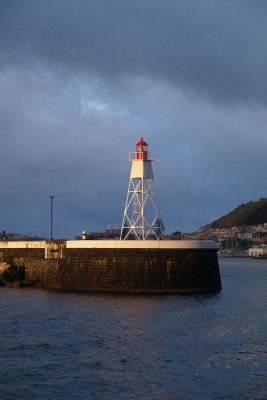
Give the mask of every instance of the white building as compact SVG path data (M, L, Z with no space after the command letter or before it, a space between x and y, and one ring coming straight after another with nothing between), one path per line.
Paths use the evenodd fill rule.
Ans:
M249 256L253 257L257 257L267 254L267 246L258 246L260 247L255 247L249 248Z

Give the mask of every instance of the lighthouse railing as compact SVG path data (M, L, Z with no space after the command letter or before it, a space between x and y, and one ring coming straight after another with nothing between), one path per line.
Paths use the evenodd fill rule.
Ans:
M155 153L148 152L144 152L138 151L140 152L129 152L129 161L138 160L143 160L154 161L155 159ZM142 155L145 155L146 153L146 157L142 157Z

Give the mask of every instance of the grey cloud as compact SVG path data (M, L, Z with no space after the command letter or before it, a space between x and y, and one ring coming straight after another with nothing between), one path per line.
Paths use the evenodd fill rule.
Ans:
M3 226L10 231L29 232L40 235L45 230L48 234L49 210L48 197L51 193L56 196L55 201L56 213L55 222L58 227L57 237L62 237L63 227L71 235L77 234L83 229L103 229L109 220L120 221L123 207L124 195L128 172L127 149L116 152L124 132L137 131L137 124L132 123L125 117L116 118L111 115L101 116L95 109L83 114L80 105L82 81L77 84L77 80L59 80L55 77L45 78L45 71L22 71L13 69L0 74L0 136L1 140L0 153L0 176L2 191L0 202L0 230ZM125 161L125 173L120 166L122 157Z
M45 72L13 70L0 75L0 92L6 91L7 96L0 96L1 136L0 158L1 162L0 177L2 187L0 223L5 229L40 234L44 231L49 232L49 210L48 195L55 194L55 224L57 237L78 234L83 229L95 230L102 229L111 221L120 223L127 189L130 165L127 152L133 150L141 127L145 129L145 136L150 145L150 150L157 153L154 167L158 202L162 217L169 231L194 229L211 221L238 204L264 195L262 180L267 164L264 149L267 144L265 136L266 116L263 108L231 108L218 106L186 97L183 92L174 90L172 86L154 80L148 81L143 80L138 90L127 94L114 88L95 83L87 90L83 81L59 79L55 77L45 78ZM106 107L82 109L80 104L81 96L91 105L106 103Z
M62 73L63 70L76 74L82 73L96 75L106 80L120 82L132 75L169 81L180 87L219 102L243 102L254 101L266 104L267 96L266 64L267 4L263 1L250 2L244 1L184 0L180 1L138 0L97 0L93 1L75 0L39 1L28 0L24 1L2 1L0 7L1 45L1 58L2 64L18 62L33 62L37 60L48 64Z
M121 221L129 175L128 151L133 150L140 130L144 131L151 150L157 153L154 167L159 208L168 231L194 229L209 222L242 203L265 195L266 147L266 54L265 47L267 2L198 0L135 1L123 0L1 1L0 3L0 140L0 179L1 183L0 214L0 229L41 234L49 231L49 194L55 194L55 226L57 237L70 236L80 233L82 229L102 229L110 222Z

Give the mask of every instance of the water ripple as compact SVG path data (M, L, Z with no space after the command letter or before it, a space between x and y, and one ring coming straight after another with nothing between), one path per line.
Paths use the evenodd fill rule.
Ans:
M200 296L141 296L91 295L67 294L31 289L0 289L0 334L0 369L1 399L6 400L78 399L107 400L113 399L172 400L267 400L267 316L266 312L267 272L267 263L253 260L226 260L221 266L223 289L220 294Z

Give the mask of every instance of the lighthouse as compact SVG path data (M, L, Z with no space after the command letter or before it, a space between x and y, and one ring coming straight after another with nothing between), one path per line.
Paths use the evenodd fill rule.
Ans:
M158 226L159 218L158 209L155 200L154 178L153 174L152 163L155 159L154 154L148 152L148 145L142 136L136 145L136 152L129 152L129 160L131 163L131 169L127 197L123 217L120 239L122 240L133 239L137 240L160 239L160 230Z

